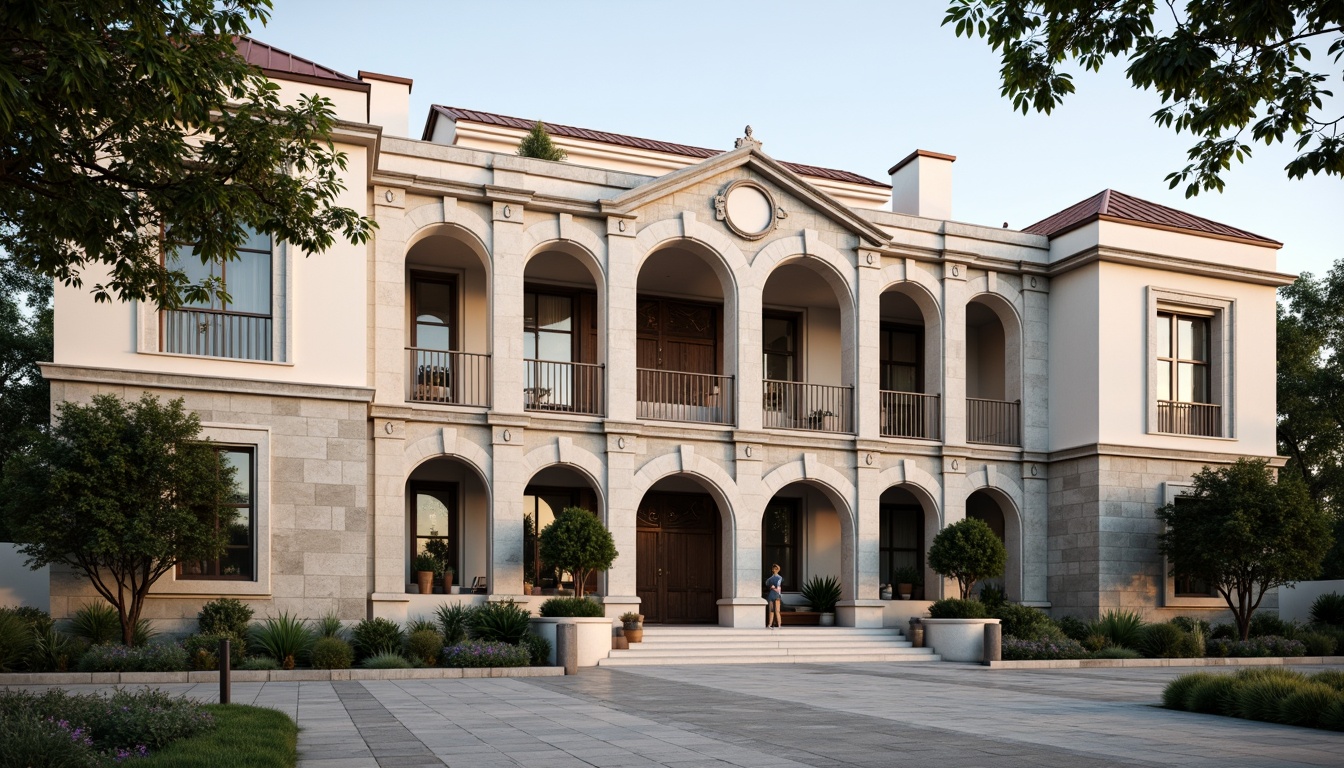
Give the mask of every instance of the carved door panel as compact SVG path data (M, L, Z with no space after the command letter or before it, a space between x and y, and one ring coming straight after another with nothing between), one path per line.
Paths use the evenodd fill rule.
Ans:
M702 494L673 494L649 493L638 510L636 589L646 621L652 623L713 623L717 622L718 575L718 513L712 497Z
M636 557L637 585L636 592L641 601L639 611L645 615L645 621L652 623L662 623L664 619L662 612L662 601L659 595L660 580L657 575L660 558L658 550L659 536L657 531L638 530L637 535L637 548Z

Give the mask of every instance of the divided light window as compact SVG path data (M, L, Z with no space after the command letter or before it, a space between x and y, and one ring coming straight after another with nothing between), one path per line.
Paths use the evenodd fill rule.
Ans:
M210 277L219 280L230 299L224 303L217 296L208 301L186 304L181 309L163 311L161 323L161 351L172 353L253 360L272 360L272 242L270 236L245 226L248 238L237 250L237 258L221 264L203 264L193 244L171 243L165 249L165 264L169 269L182 270L191 284L199 284Z
M235 509L236 513L232 521L223 524L228 534L228 542L224 553L217 559L179 563L177 579L254 580L255 546L256 487L255 452L252 448L232 447L220 447L219 451L223 463L234 468L234 485L223 505ZM217 517L213 524L218 528L222 523Z
M921 327L890 324L883 324L880 333L881 390L911 393L921 393L923 389L923 370L922 359L923 335Z
M766 510L763 519L762 580L770 575L772 564L780 564L783 580L782 592L795 592L799 590L801 537L800 518L800 500L795 498L773 498Z
M763 349L764 353L763 368L766 380L783 381L797 381L797 316L792 314L764 314L763 319Z
M1157 325L1158 365L1158 400L1191 403L1210 403L1210 335L1208 318L1165 312L1159 312Z
M880 534L879 538L880 556L879 579L896 584L895 571L905 568L913 569L922 577L924 570L924 514L922 508L918 506L895 504L881 504L880 509Z

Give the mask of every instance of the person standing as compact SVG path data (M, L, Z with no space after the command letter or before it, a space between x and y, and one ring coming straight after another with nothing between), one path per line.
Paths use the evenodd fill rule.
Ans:
M767 619L767 628L782 628L782 618L781 614L783 578L780 574L780 567L777 563L771 566L772 575L766 579L768 612Z

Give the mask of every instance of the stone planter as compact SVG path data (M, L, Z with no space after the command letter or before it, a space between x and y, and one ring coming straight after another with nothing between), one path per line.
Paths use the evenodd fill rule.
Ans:
M982 662L984 651L984 625L989 624L998 624L1000 619L944 619L924 618L921 623L925 630L924 645L930 647L946 661L969 662Z
M565 622L578 625L578 666L585 667L596 666L598 660L606 658L612 648L613 619L605 617L535 617L530 619L532 632L548 640L551 646L548 663L552 665L556 664L556 626Z

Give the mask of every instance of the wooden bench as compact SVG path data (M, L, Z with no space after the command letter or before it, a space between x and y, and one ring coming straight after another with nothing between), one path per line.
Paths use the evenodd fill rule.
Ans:
M812 611L782 611L781 616L782 624L786 626L818 626L820 622L820 612Z

